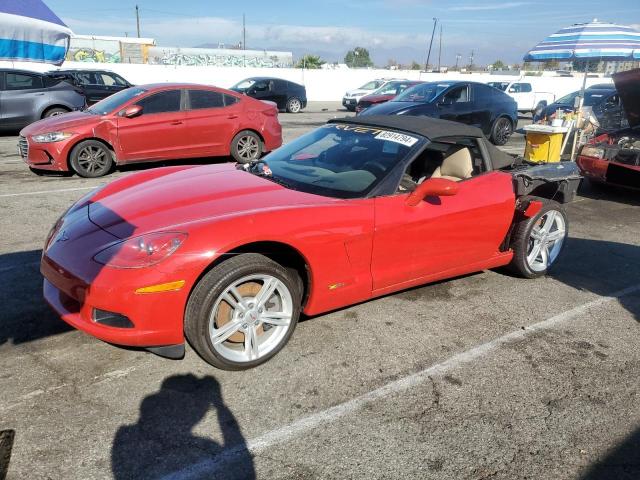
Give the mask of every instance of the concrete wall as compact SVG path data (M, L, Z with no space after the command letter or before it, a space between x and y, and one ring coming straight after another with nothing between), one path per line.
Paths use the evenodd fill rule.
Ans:
M340 101L346 90L356 88L370 80L377 78L402 78L429 81L441 81L447 79L461 79L481 82L498 81L513 81L517 78L512 75L494 75L478 73L464 74L455 72L447 73L425 73L417 71L360 69L312 70L295 69L251 68L133 64L109 64L70 62L65 62L62 68L98 69L102 68L117 72L134 84L140 84L162 82L188 82L215 85L226 89L245 78L255 76L275 76L306 85L308 101ZM532 77L525 77L535 85L539 84L541 88L533 87L541 91L550 91L559 96L581 89L582 77ZM40 71L54 70L52 66L40 64L0 62L0 67L9 67ZM588 78L587 85L610 82L610 79L596 78Z

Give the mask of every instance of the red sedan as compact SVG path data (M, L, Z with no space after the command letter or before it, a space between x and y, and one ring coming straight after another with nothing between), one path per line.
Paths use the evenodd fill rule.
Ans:
M373 105L384 103L391 100L407 89L425 82L417 81L400 80L398 81L392 81L388 82L372 93L361 98L356 107L356 113L359 113Z
M85 111L56 116L33 123L20 132L19 148L21 155L30 168L37 173L44 170L61 172L72 171L83 177L98 177L109 173L114 166L133 162L230 155L240 162L249 162L260 157L262 153L279 147L282 142L281 127L278 120L276 106L228 90L193 84L156 84L131 87L102 100Z
M574 165L518 166L513 158L492 146L478 128L424 117L370 116L333 121L266 156L263 160L243 165L177 166L138 172L117 180L80 200L55 224L46 242L41 264L45 298L67 323L109 343L146 348L165 357L182 358L185 336L200 356L215 367L236 370L254 367L275 355L291 337L301 312L314 315L421 284L504 265L529 278L544 275L559 257L567 233L568 221L561 203L571 201L580 178Z

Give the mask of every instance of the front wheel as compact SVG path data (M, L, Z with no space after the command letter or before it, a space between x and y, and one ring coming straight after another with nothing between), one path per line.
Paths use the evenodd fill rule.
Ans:
M51 108L47 110L44 113L42 118L47 118L64 114L69 112L69 110L62 108Z
M301 100L295 97L292 97L287 101L286 110L289 113L296 113L300 112L302 108L302 104Z
M243 131L237 134L232 141L231 146L231 156L239 163L249 163L260 158L262 154L262 142L259 136L254 132L247 130L248 131Z
M70 163L72 168L79 176L87 178L94 178L103 176L108 173L113 168L113 157L109 148L101 142L96 140L87 140L81 142L72 149L70 156Z
M492 129L490 138L492 143L500 146L505 145L508 141L513 132L513 125L510 119L506 117L499 117L495 122Z
M269 360L285 346L295 329L300 313L302 293L301 283L298 276L292 271L262 255L251 253L237 256L225 261L208 272L196 286L188 301L185 317L185 335L192 346L205 361L216 367L227 370L242 370L252 368Z
M562 206L557 202L532 196L531 200L543 202L543 207L534 217L522 219L515 225L510 246L515 254L509 266L512 271L526 278L535 278L545 275L555 262L561 252L568 234L568 218Z

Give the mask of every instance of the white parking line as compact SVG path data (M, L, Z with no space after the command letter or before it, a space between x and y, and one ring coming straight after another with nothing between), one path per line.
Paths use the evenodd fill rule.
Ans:
M30 192L25 192L5 194L0 194L0 198L7 197L11 197L31 195L49 194L53 193L68 192L76 191L89 190L97 188L97 186L91 186L87 187L82 187L62 189Z
M571 320L581 313L624 296L640 291L639 284L589 302L522 329L517 330L453 356L442 362L418 372L390 383L346 402L295 421L287 425L265 433L257 438L248 441L246 445L236 446L225 450L213 458L207 459L185 468L163 476L161 480L184 480L201 477L206 474L208 478L238 455L244 454L248 451L255 454L327 423L333 422L340 418L361 408L365 405L428 382L431 376L441 375L452 369L485 356L503 345L523 339L537 332L552 328L557 325Z

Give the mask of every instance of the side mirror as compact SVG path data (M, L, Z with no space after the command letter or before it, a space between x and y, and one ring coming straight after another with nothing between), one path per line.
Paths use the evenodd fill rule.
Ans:
M440 178L434 178L426 180L417 187L414 191L410 193L406 201L406 204L413 207L416 206L426 198L429 197L452 196L457 194L459 189L458 183L451 180Z
M132 105L125 109L121 116L123 116L129 118L133 118L138 116L142 114L143 110L143 107L139 105Z

